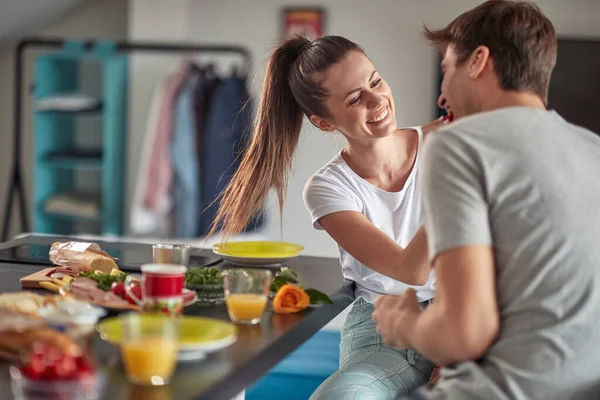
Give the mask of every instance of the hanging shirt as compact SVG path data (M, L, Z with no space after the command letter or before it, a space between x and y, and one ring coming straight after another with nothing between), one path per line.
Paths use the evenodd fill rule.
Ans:
M195 98L198 90L202 90L202 76L197 72L193 72L189 76L176 101L173 137L170 148L171 159L174 167L173 194L174 205L173 210L173 221L174 235L178 238L191 238L196 236L198 214L198 205L200 201L200 187L199 183L200 167L196 149L197 131L197 119L195 113Z
M168 81L165 87L162 101L157 123L157 131L150 152L150 157L151 161L146 172L148 183L144 195L144 207L160 214L168 212L172 205L171 193L170 193L173 176L173 166L170 151L170 143L173 131L175 102L180 91L185 82L188 75L192 68L191 63L185 63Z

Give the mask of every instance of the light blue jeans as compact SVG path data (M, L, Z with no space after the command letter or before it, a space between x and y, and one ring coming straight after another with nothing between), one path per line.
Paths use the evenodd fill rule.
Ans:
M323 382L313 394L310 400L326 400L331 399L340 400L381 400L394 399L399 395L407 394L428 381L435 364L412 349L401 350L387 346L383 343L381 336L376 332L376 326L371 317L373 310L373 305L360 298L354 302L351 310L347 316L341 335L340 352L340 367L338 371Z

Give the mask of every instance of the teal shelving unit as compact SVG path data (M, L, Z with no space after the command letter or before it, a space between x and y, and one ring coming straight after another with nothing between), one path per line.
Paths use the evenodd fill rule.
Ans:
M80 93L80 76L84 64L93 64L102 72L99 84L100 107L84 111L70 111L36 110L34 117L34 187L33 200L34 204L33 231L40 233L65 234L75 233L78 221L93 222L97 224L97 233L118 236L123 235L124 181L124 166L127 114L127 85L128 63L127 54L117 52L115 43L98 41L94 47L85 46L83 42L66 42L62 50L38 56L35 61L35 87L34 98L36 102L59 95ZM77 186L75 176L82 171L97 171L96 191L91 194L99 206L97 215L50 211L46 209L47 202L54 197L65 193L76 194L82 189ZM95 149L82 149L77 146L76 134L85 136L86 132L77 132L77 119L92 117L101 127L101 145ZM90 197L89 189L85 196Z
M73 233L78 221L100 224L99 234L123 235L124 162L127 113L127 86L128 56L129 52L183 54L188 55L192 53L235 54L242 56L245 62L244 71L248 73L253 60L248 49L237 45L156 42L116 42L97 40L76 41L47 37L22 38L15 50L13 158L9 174L9 179L2 230L2 241L8 240L11 217L15 216L12 211L14 200L18 200L20 226L22 232L68 234ZM35 101L65 93L76 93L80 92L79 77L84 63L94 63L100 67L101 107L93 110L75 112L36 110L34 118L34 158L33 229L30 228L26 194L24 188L21 157L22 125L23 110L22 106L24 55L26 48L36 48L53 51L38 57L35 62ZM94 215L78 216L62 212L50 212L44 207L48 200L61 193L78 191L76 176L81 172L99 173L96 197L101 206L99 212ZM98 119L101 124L101 145L91 153L77 148L77 136L86 132L78 132L78 119L91 117Z

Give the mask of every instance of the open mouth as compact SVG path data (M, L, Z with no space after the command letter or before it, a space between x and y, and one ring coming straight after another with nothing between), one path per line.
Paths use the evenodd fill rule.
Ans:
M376 125L382 123L388 117L389 113L389 108L385 107L382 111L373 118L367 121L367 124L374 125Z

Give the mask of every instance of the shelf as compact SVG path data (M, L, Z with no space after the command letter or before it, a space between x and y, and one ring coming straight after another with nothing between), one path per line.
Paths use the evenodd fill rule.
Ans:
M37 114L48 115L73 116L96 116L101 117L102 108L100 107L95 109L77 110L37 110L35 111Z
M102 170L102 150L79 150L69 149L67 150L50 152L40 158L40 162L49 167L65 169L90 170Z
M87 114L91 113L96 114L102 110L102 103L100 99L76 93L62 93L64 94L48 95L36 99L34 108L37 113L73 114Z
M46 216L55 219L74 221L75 220L102 221L101 202L101 198L99 195L71 192L65 192L63 193L56 193L52 194L39 203L37 208L40 215Z
M70 214L50 212L48 212L42 209L39 209L38 212L40 216L46 218L61 221L66 221L70 222L79 221L98 222L102 222L102 218L100 215L96 217L83 216Z

